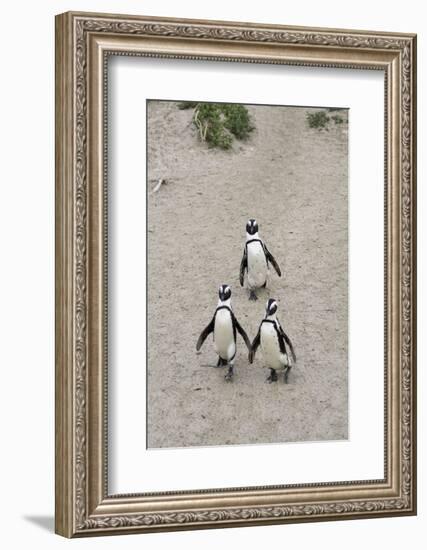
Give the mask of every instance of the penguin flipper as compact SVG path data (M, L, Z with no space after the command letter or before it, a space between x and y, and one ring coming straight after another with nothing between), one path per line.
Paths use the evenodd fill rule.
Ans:
M279 266L277 262L264 243L264 248L267 261L271 263L279 277L281 277L281 271Z
M249 363L251 363L252 365L258 346L259 348L261 337L261 324L258 331L258 332L252 343L251 348L249 355Z
M291 353L292 359L293 362L296 363L296 355L291 341L287 334L286 334L280 324L279 322L279 328L281 336L282 336L286 343L289 347Z
M286 354L286 349L285 340L281 331L276 328L277 335L278 337L278 341L281 355L282 354Z
M247 270L247 252L246 247L245 245L243 255L240 266L240 284L243 288L244 282L244 273L246 268Z
M214 316L211 321L205 328L200 335L197 342L196 349L198 351L199 351L204 342L208 336L208 335L214 331L215 316Z
M291 354L293 362L296 363L297 359L296 360L296 355L291 341L288 336L284 333L284 338L290 349Z
M233 314L233 321L236 328L242 337L247 347L249 352L251 351L251 343L247 335L247 334L242 327Z

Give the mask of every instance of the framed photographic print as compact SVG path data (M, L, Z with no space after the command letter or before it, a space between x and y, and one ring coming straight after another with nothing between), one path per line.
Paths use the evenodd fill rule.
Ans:
M306 28L69 12L56 17L56 532L67 537L405 515L416 514L416 185L416 36L410 34Z

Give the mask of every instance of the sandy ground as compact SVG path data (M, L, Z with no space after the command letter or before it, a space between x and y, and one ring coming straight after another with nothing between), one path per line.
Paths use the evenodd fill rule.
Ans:
M168 181L157 193L148 193L149 299L148 324L148 448L347 439L348 430L347 308L348 304L347 152L347 124L331 125L329 131L310 129L306 121L307 108L248 106L256 128L247 142L236 142L233 151L214 150L199 142L191 123L191 111L178 109L173 102L150 102L148 108L148 184L151 191L159 177ZM257 332L269 295L279 301L278 318L294 343L298 361L289 376L289 383L265 384L268 372L262 368L262 354L258 353L253 365L248 364L246 347L239 336L234 383L224 382L225 369L207 368L217 362L211 336L198 355L195 349L197 338L212 317L217 303L217 288L224 282L232 287L232 304L236 316L252 340ZM272 272L270 289L262 291L258 302L249 302L247 292L239 286L239 268L245 237L245 223L250 216L257 219L262 237L282 269L282 279ZM347 111L340 111L340 116L347 118Z

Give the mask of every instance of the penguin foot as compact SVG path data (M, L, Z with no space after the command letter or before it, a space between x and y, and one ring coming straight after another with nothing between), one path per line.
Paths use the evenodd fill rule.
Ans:
M231 382L233 379L234 374L234 370L232 366L229 366L229 368L227 374L225 375L225 379L227 382Z
M270 374L266 380L268 383L277 382L278 378L277 373L275 369L270 368Z
M253 290L250 290L249 299L251 301L256 301L258 298L256 294Z
M288 383L288 379L289 373L291 369L291 367L289 366L285 369L284 374L284 383L286 384Z

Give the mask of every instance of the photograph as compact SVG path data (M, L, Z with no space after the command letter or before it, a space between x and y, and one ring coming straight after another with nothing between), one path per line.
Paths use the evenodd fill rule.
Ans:
M349 109L326 106L261 105L151 99L146 101L147 143L147 449L348 440L349 434L348 399L348 154Z

